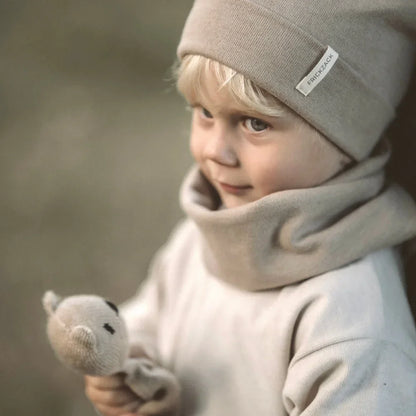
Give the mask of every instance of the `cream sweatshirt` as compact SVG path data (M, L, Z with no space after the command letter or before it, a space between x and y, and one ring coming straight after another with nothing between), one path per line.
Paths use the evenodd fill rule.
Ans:
M126 304L124 310L132 340L141 343L148 340L154 358L176 374L182 386L182 416L204 416L233 415L244 416L324 415L351 416L410 416L416 414L416 335L403 288L397 257L392 249L383 249L349 265L283 288L261 291L242 290L220 280L207 271L202 256L200 235L194 224L188 221L178 228L155 262L150 278L139 295Z
M141 349L175 373L182 386L182 416L327 416L407 416L416 415L416 333L404 290L399 258L392 246L415 234L416 228L416 209L409 197L395 185L385 185L382 172L386 158L382 152L317 188L279 192L238 208L219 210L216 194L198 170L193 169L184 183L181 200L189 219L180 224L154 260L150 275L138 295L132 298L123 308L132 345Z

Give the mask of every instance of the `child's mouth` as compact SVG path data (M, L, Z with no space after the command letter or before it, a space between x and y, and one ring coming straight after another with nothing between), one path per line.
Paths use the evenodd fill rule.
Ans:
M219 185L225 192L236 195L240 195L246 192L247 190L252 188L250 185L238 186L225 183L221 182L218 182Z

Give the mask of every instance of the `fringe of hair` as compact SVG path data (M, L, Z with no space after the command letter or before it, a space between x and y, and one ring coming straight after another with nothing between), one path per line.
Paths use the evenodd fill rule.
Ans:
M176 81L176 85L179 92L190 102L194 101L205 100L207 92L204 86L204 82L209 74L214 74L219 86L219 90L226 88L228 93L240 104L260 114L272 117L281 117L288 116L297 120L296 127L299 131L305 129L310 132L309 139L315 141L317 152L325 145L331 144L337 148L338 147L333 144L322 134L292 110L271 94L257 85L249 79L240 73L219 62L200 55L186 55L181 62L177 62L173 69L173 76ZM343 151L338 148L340 154L343 155L340 163L345 167L352 161Z
M208 73L214 74L220 89L226 88L232 97L239 103L261 114L273 117L279 117L290 114L295 114L275 97L254 83L243 75L228 67L218 62L199 55L186 55L174 70L174 74L179 92L191 101L198 97L204 96L203 82Z

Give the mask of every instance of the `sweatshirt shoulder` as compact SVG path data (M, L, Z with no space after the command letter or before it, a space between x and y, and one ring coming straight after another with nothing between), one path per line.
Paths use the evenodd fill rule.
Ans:
M191 220L187 219L183 219L177 223L170 234L163 248L166 253L173 253L191 248L199 239L199 232L195 224Z
M394 344L416 359L416 335L415 328L408 304L402 279L401 265L397 253L392 249L383 249L350 264L307 280L287 289L293 305L296 305L295 349L303 351L303 346L318 349L327 345L351 340L366 339L373 339Z
M166 272L177 271L180 275L184 275L184 270L186 270L192 259L195 255L196 251L200 245L200 237L198 229L192 221L188 219L183 219L174 227L167 240L160 250L159 254L165 267Z

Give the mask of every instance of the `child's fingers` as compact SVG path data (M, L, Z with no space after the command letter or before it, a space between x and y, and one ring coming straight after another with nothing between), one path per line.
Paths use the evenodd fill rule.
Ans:
M93 404L97 411L103 416L144 416L137 413L137 411L143 402L124 382L125 375L121 374L102 377L89 376L85 376L85 393L88 398Z
M100 390L92 386L86 386L85 392L87 396L92 402L101 404L109 406L119 407L131 403L137 403L141 402L137 395L133 393L130 389L126 387L117 389L109 390Z
M125 386L124 379L126 375L120 374L108 376L84 376L86 384L93 386L98 389L103 390L108 390L120 388Z
M131 416L129 415L139 416L136 412L140 405L140 402L133 402L121 407L108 406L106 405L97 403L95 406L96 410L103 416Z
M132 413L128 412L130 413L124 413L121 415L119 416L149 416L147 415L136 413Z

